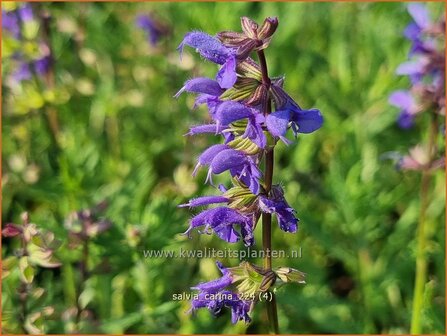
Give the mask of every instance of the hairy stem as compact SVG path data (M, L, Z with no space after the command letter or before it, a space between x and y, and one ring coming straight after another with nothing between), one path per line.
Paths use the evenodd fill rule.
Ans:
M438 129L437 114L433 113L429 132L429 136L427 149L429 157L428 163L422 172L420 191L420 209L416 237L417 241L416 254L416 266L415 281L413 297L413 301L411 325L411 334L422 334L422 314L424 290L427 279L427 264L426 251L427 239L425 230L426 222L426 214L429 203L429 197L431 177L430 167L436 152L436 141L438 133Z
M264 267L267 271L272 269L271 251L272 239L271 229L272 231L272 218L271 214L263 213L262 218L262 237L264 257ZM274 167L274 148L268 148L265 158L265 177L264 181L266 195L270 192L272 184ZM279 329L275 294L272 292L270 301L266 300L270 331L276 334L279 334ZM262 76L262 83L268 89L271 83L268 73L267 65L265 55L263 49L257 52L261 68ZM271 113L271 102L269 97L266 104L264 104L264 115Z

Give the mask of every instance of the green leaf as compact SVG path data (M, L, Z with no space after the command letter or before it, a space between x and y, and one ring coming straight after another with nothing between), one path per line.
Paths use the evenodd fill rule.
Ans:
M20 279L24 282L29 284L33 282L35 272L33 267L29 264L28 257L21 257L19 261L19 263Z

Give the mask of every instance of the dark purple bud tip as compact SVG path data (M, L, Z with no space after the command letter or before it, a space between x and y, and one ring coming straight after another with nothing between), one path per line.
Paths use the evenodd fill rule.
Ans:
M276 30L278 26L278 19L275 17L269 17L264 20L263 24L259 30L258 31L258 39L263 40L272 36Z

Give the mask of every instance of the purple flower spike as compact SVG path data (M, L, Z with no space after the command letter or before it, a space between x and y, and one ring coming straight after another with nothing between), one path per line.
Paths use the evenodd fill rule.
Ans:
M234 243L240 241L241 234L235 230L234 226L237 225L243 226L246 231L248 227L251 227L251 218L245 216L233 209L226 207L216 207L218 208L209 209L202 212L191 219L190 226L184 234L188 235L192 229L204 226L205 230L200 233L205 233L212 229L221 239L230 243ZM247 232L246 235L252 235L252 232ZM245 237L243 237L245 242Z
M220 96L224 91L216 81L208 78L200 77L186 81L184 85L177 93L174 97L179 97L181 93L185 92L206 94L212 96Z

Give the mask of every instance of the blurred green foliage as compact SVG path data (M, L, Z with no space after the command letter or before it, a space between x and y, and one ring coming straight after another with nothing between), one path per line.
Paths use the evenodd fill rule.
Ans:
M207 116L204 108L191 112L193 97L172 98L186 79L195 76L211 76L215 67L188 50L180 63L176 48L185 33L195 28L213 34L222 30L239 30L239 18L246 15L260 22L267 16L278 16L281 23L266 54L271 75L286 75L285 87L303 108L318 107L326 118L323 128L312 135L301 135L293 146L278 145L274 180L283 183L289 203L296 209L301 220L299 235L284 234L274 226L274 249L302 249L302 258L274 260L274 266L289 266L307 273L307 284L284 286L278 292L279 323L282 333L408 333L415 271L415 234L419 203L419 174L398 172L391 162L380 158L389 151L405 152L425 135L426 123L406 132L396 126L397 111L386 103L391 91L407 87L410 83L394 74L395 67L406 59L409 45L401 33L410 19L402 3L161 3L41 3L40 7L51 14L51 44L55 59L53 88L36 81L13 87L8 85L8 72L13 66L13 59L3 56L2 147L2 223L20 222L20 214L28 210L33 224L52 232L64 244L54 253L63 266L53 269L39 269L34 276L36 287L46 290L40 301L28 300L29 313L53 306L54 314L39 324L40 332L55 333L252 333L267 332L264 304L257 304L252 325L231 325L228 312L216 319L202 310L193 319L188 313L189 301L172 301L173 294L191 291L188 287L219 275L211 259L145 259L142 249L175 250L205 247L243 249L242 244L229 246L215 237L194 235L191 241L182 235L192 214L175 206L195 196L214 192L204 182L203 170L195 180L190 176L198 154L213 141L212 137L184 137L189 125L201 123ZM429 211L429 281L426 288L423 316L425 333L445 334L445 175L440 171L434 176ZM111 228L88 239L87 277L81 277L82 245L72 245L65 221L74 210L90 208L106 199L108 206L103 216L112 222ZM2 304L5 332L24 332L17 321L19 276L12 272L2 282ZM150 12L171 29L155 48L148 45L145 34L134 26L135 15ZM3 239L2 258L10 256L17 245L13 238ZM435 17L442 13L442 4L428 4ZM221 260L225 265L236 266L239 260ZM50 127L55 113L59 125ZM83 313L77 318L75 308L82 307Z

